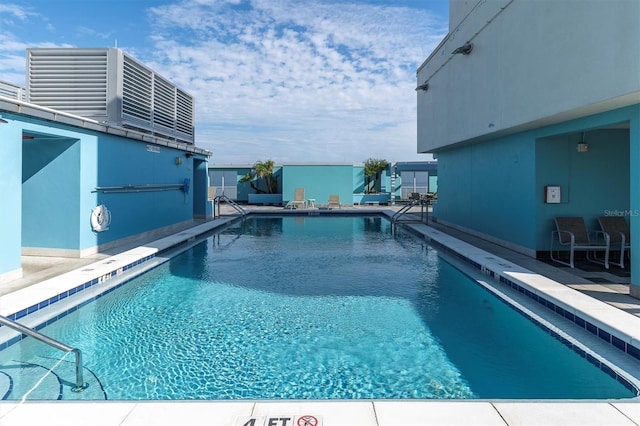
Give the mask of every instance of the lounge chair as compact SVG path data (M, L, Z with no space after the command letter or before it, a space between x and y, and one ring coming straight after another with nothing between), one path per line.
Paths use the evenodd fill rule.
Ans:
M215 198L216 194L216 190L217 188L213 186L209 186L208 189L208 200L212 200Z
M610 239L610 248L620 249L619 261L618 263L610 261L608 262L624 268L625 250L630 250L630 233L629 226L626 220L623 216L601 216L597 218L602 231L608 234Z
M575 251L586 251L587 260L593 262L603 264L607 270L609 267L609 235L601 231L589 232L582 217L555 217L556 230L551 233L550 257L554 261L574 268L574 257ZM556 242L561 246L569 248L569 263L554 257L554 246ZM604 251L605 255L604 260L598 259L594 254L599 251ZM590 254L593 253L593 258Z
M289 201L285 206L285 208L289 208L293 209L299 207L297 206L305 207L306 205L305 196L305 192L304 188L296 188L294 192L294 199Z
M341 207L340 198L339 200L339 195L330 195L329 198L327 206L328 210L329 209L336 206L339 208Z

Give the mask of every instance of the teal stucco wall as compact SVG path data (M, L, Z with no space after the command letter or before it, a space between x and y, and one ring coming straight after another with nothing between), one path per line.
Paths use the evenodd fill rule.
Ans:
M341 203L348 205L352 203L352 192L354 167L350 165L282 165L282 173L283 205L293 199L296 188L305 188L305 199L315 199L317 204L326 204L331 194L339 195Z
M80 247L80 196L81 170L80 143L77 138L43 136L42 138L22 141L23 153L22 196L22 205L21 209L23 218L22 243L24 247L43 247L75 250ZM85 218L88 224L89 214Z
M22 196L22 147L20 142L22 134L21 126L3 113L3 117L7 123L0 123L0 156L3 160L0 169L0 242L0 282L3 276L7 279L19 278L21 274L21 240L22 218L20 211Z
M535 248L535 145L530 136L524 135L513 136L444 152L438 154L438 195L437 216L440 220L528 248Z
M634 185L640 186L640 177L635 176L638 163L634 166L633 145L640 143L634 135L634 120L638 121L638 105L535 129L438 153L438 197L437 216L439 220L500 240L530 255L543 257L548 255L554 216L583 216L590 227L595 228L597 216L616 210L628 213L632 228L639 206L633 199ZM559 204L544 203L544 189L545 185L560 185L563 201ZM576 147L583 135L590 148L587 153L578 153Z
M555 228L553 218L557 216L583 216L589 229L595 230L600 229L596 217L617 213L624 215L630 212L629 147L629 129L602 129L585 132L585 140L588 144L588 152L580 153L576 148L578 142L582 140L581 133L538 139L536 152L537 160L537 169L536 202L538 221L536 242L538 250L543 251L549 248L550 234ZM561 187L561 203L548 204L544 202L544 189L546 185L555 185Z
M0 276L20 267L20 253L57 255L74 257L98 250L99 246L160 228L190 220L195 216L206 215L207 157L198 153L186 155L183 150L155 145L153 149L145 142L48 121L21 114L3 112L2 116L7 122L0 125L1 151L4 158L10 158L1 169L0 190L4 201L0 205L1 258L0 263ZM91 212L99 204L105 204L113 216L109 229L103 232L95 232L91 226ZM97 187L170 184L181 187L163 191L145 191L111 192L98 190ZM181 189L186 179L190 181L190 190L187 194Z

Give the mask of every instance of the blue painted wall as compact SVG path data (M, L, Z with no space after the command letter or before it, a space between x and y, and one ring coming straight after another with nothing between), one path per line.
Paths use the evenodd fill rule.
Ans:
M535 144L530 136L524 135L513 136L440 153L438 159L438 219L529 248L535 247L535 199L533 195L535 191Z
M339 196L342 204L351 204L352 192L353 166L349 165L282 165L282 173L283 205L293 199L296 188L305 188L305 198L310 199L315 199L317 204L327 204L330 195L335 194Z
M629 108L630 150L630 214L629 218L631 237L631 271L630 294L634 297L640 299L640 254L640 214L640 105Z
M22 130L20 125L12 120L10 116L3 114L3 118L7 119L8 123L0 123L0 158L2 158L2 164L0 171L0 247L1 253L0 258L0 277L4 274L14 274L19 272L21 267L21 240L22 218L20 212L22 201L22 147L21 142Z
M366 188L366 177L364 173L364 165L355 165L353 168L353 194L363 194ZM389 165L381 174L380 178L377 183L377 186L375 187L375 191L380 192L392 192L391 183L391 173L392 165Z
M151 152L146 149L146 144L110 135L100 135L97 142L97 157L100 161L96 166L97 186L102 187L125 185L159 185L182 184L185 179L190 179L190 192L186 193L180 189L166 191L114 193L96 192L96 205L103 204L111 211L112 219L109 231L95 234L94 238L101 244L143 232L188 220L193 217L193 197L194 189L193 176L194 158L186 158L182 152L170 148L160 147L159 152ZM206 187L195 186L195 190L205 191ZM176 164L176 157L182 158L182 164ZM201 196L200 202L206 198L206 191Z
M633 165L629 159L629 146L639 142L629 130L629 123L637 119L639 107L634 106L582 118L438 153L438 219L517 245L532 255L548 252L554 215L582 215L594 228L597 216L614 209L634 211L640 207L632 198L634 191ZM561 185L563 200L561 204L544 204L543 192L545 185ZM578 154L576 146L585 130L590 152Z
M237 200L240 201L246 202L248 198L248 194L256 192L253 190L248 182L242 183L239 182L242 177L247 173L251 171L251 168L241 168L237 170L237 175L236 179L237 185Z
M43 247L77 250L80 246L80 181L80 143L77 138L57 137L42 135L35 139L22 141L23 153L22 203L21 210L23 214L22 243L23 247Z
M0 187L0 233L1 237L0 276L20 268L20 255L23 248L42 250L58 254L77 256L84 250L95 250L96 246L189 220L196 216L206 215L207 159L202 153L187 157L182 150L156 146L157 153L147 150L147 143L18 114L3 112L3 118L10 122L0 125L0 151L5 159L1 172ZM177 189L155 192L104 193L95 189L99 186L165 184L183 184L186 178L191 181L189 194ZM92 231L90 220L92 209L100 204L105 204L112 213L112 223L107 231L99 233ZM181 157L181 165L176 164L176 157Z
M630 212L629 147L629 129L602 129L586 132L585 139L588 143L588 152L582 153L577 152L576 146L583 136L579 133L540 139L537 144L537 209L538 221L536 242L538 250L548 250L550 234L555 228L553 218L557 216L583 216L589 229L599 230L597 217L616 211L623 212ZM561 189L561 204L544 204L544 185L559 185Z
M207 212L208 201L207 203L208 187L208 181L207 160L196 158L191 159L193 163L193 176L191 180L192 181L193 201L193 218L205 218L211 215L211 211Z
M364 165L357 165L353 167L352 171L353 187L352 194L363 194L365 189L365 184Z

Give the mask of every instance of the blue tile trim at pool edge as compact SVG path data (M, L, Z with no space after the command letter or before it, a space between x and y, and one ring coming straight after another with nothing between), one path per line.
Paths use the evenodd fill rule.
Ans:
M425 235L430 244L436 245L440 249L478 270L485 275L489 276L534 300L551 310L573 322L582 328L597 336L617 349L622 351L640 361L640 349L629 343L625 342L577 315L567 311L541 296L538 295L496 272L484 267L474 260L447 246ZM555 337L568 347L596 366L626 387L640 396L640 389L637 388L625 378L619 375L609 367L596 358L584 352L583 350L540 322L536 321L524 312L509 304L512 308L517 310L547 332ZM507 302L500 298L505 304Z
M476 269L493 278L497 278L499 282L510 287L570 320L582 328L599 337L616 348L628 354L638 360L640 360L640 348L636 347L630 343L625 342L586 320L568 311L539 295L534 293L502 275L484 267L477 262L450 248L428 237L430 243L436 244L438 248L474 267Z
M213 229L221 227L229 223L233 222L238 219L234 219L229 221L217 224L207 229L201 229L191 236L180 241L171 243L157 252L134 261L124 266L115 269L100 276L59 294L12 314L8 315L7 318L13 321L24 318L26 316L37 312L72 295L96 285L114 277L121 275L122 273L149 261L153 259L158 255L167 251L194 241L196 237L205 235ZM33 327L37 330L61 318L79 307L108 293L121 286L131 280L126 280L121 283L111 288L107 289L94 297L62 313L40 325ZM19 335L4 342L0 343L0 351L18 342L28 336L24 335ZM102 263L109 264L115 261L111 260Z
M153 254L135 261L123 267L120 267L97 278L94 278L86 282L66 291L52 297L47 300L38 303L7 316L7 318L13 321L16 321L24 317L56 303L64 299L81 291L88 289L97 284L102 283L111 278L116 277L134 267L154 259L156 255ZM0 350L5 348L1 344L0 346Z

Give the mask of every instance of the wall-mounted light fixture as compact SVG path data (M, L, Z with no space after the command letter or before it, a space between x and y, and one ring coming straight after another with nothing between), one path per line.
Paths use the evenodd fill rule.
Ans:
M577 145L577 152L582 153L588 152L588 144L585 140L585 131L584 133L583 131L581 140Z
M182 157L179 156L175 158L175 164L178 166L182 164L183 162L183 161Z
M451 53L454 54L460 54L467 55L471 53L474 47L473 43L468 41L464 45L457 48Z
M186 158L190 158L194 155L192 153L188 152L186 152L185 155Z
M429 87L429 84L426 82L420 85L415 88L416 91L427 91Z

